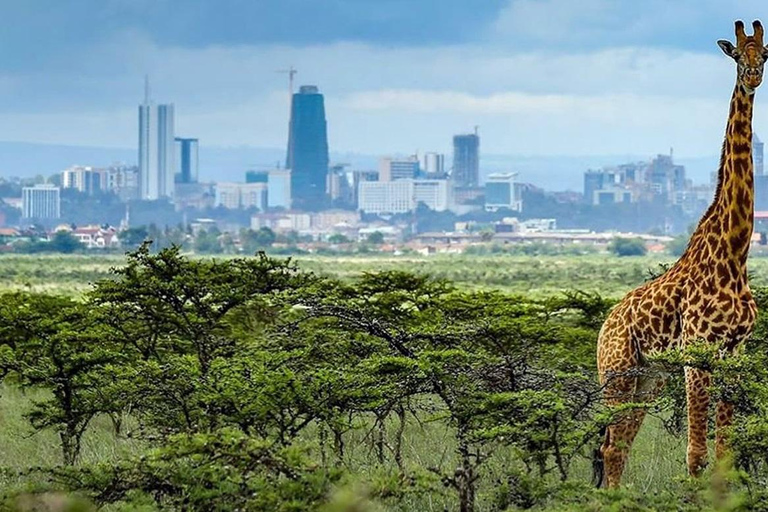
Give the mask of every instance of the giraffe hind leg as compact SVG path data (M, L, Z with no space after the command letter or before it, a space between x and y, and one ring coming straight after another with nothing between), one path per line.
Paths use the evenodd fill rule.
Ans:
M615 488L619 486L622 475L625 469L630 449L641 426L645 415L645 410L640 408L625 412L619 420L607 427L604 443L601 448L603 464L602 487Z
M620 412L616 420L605 429L605 438L593 468L598 486L609 487L617 487L620 483L632 445L646 415L646 408L639 407ZM629 403L645 404L653 401L659 394L665 383L664 375L655 370L652 366L645 365L626 372L624 376L615 376L607 383L605 391L607 404L612 407L616 407Z
M721 461L729 455L728 440L729 429L732 424L734 411L734 407L733 403L720 400L717 404L716 409L716 460Z
M594 467L596 477L601 477L597 482L599 486L613 488L619 485L623 474L631 447L641 426L646 413L645 408L634 408L618 413L617 419L605 428L605 437ZM614 407L633 402L640 403L649 401L651 390L658 388L658 382L649 375L631 376L618 376L610 377L605 389L606 401L607 405Z
M711 380L710 374L705 370L689 367L685 369L686 377L686 391L688 414L688 435L687 458L688 471L691 476L699 476L707 464L707 441L709 398L709 388Z

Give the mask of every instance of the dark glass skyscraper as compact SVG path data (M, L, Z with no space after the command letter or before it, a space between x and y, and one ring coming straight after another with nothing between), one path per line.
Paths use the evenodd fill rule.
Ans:
M452 177L455 186L462 187L477 187L479 184L479 136L476 134L458 135L454 136L453 141L454 150L453 157L453 168Z
M193 183L197 183L198 179L199 160L198 139L194 138L185 138L175 137L176 153L176 158L178 166L175 178L176 183L182 183L186 184Z
M292 208L311 211L322 209L327 203L326 187L329 164L327 130L323 97L316 86L300 86L299 93L293 94L292 99L286 167L291 170L291 186Z

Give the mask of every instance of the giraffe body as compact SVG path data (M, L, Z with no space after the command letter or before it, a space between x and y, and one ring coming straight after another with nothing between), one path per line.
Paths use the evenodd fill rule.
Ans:
M599 334L597 352L598 369L608 405L651 401L663 384L663 376L648 367L647 357L670 349L683 348L696 341L717 344L723 355L735 351L751 334L757 311L748 283L746 262L753 229L754 193L751 149L754 91L761 81L764 61L768 58L768 48L763 47L761 24L755 21L755 36L745 36L743 23L736 22L737 47L724 40L718 43L738 63L738 80L733 92L718 176L718 187L712 204L699 223L684 254L665 274L629 292L609 314ZM698 475L706 464L710 374L698 369L686 367L686 391L688 410L688 437L687 462L690 475ZM604 465L603 486L614 487L619 484L630 447L642 423L644 410L636 409L622 414L607 430L601 450ZM726 453L726 435L733 413L733 404L719 402L716 411L716 452L719 459Z

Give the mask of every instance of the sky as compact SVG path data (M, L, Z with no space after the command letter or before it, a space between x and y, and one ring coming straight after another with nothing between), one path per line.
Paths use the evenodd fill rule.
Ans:
M325 96L331 150L376 155L436 151L450 153L452 135L479 129L483 153L518 155L649 155L669 152L693 158L719 153L736 67L716 46L716 39L733 39L733 21L768 14L762 0L380 0L0 0L3 16L0 45L0 140L128 148L137 146L137 104L142 100L144 75L150 75L153 101L175 103L177 136L198 137L202 146L285 147L287 133L288 75L277 71L293 66L297 69L296 84L316 84ZM768 133L768 101L758 89L754 122L756 131Z

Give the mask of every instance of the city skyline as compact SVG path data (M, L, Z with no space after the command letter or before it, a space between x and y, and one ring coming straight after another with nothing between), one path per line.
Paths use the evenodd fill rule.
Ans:
M130 148L136 91L141 76L148 71L162 96L185 108L178 131L198 135L208 147L247 145L278 148L284 146L287 104L285 76L274 72L294 64L300 83L318 83L326 94L331 149L380 155L417 150L450 153L450 137L479 124L484 134L484 153L545 155L652 154L672 145L680 156L706 156L718 154L733 75L732 65L717 51L714 40L732 35L732 18L758 16L760 3L749 1L725 5L712 1L663 3L669 15L657 20L658 0L637 6L592 0L576 9L564 0L491 2L470 10L459 2L416 2L406 7L363 3L370 16L349 27L347 7L336 5L322 13L305 3L303 12L316 13L312 23L274 2L266 2L261 16L250 16L195 1L188 10L171 1L138 16L136 10L110 2L71 12L56 8L35 16L66 26L86 26L95 15L103 22L86 36L74 30L62 41L49 32L28 30L42 23L23 6L14 7L9 23L23 27L3 35L7 48L21 46L19 53L7 55L0 111L9 122L0 131L0 140L10 140ZM755 129L764 133L768 111L758 105L755 115ZM415 14L431 19L434 30L417 29L411 20ZM298 30L279 29L274 20L299 19ZM230 34L220 30L218 21L232 22ZM13 44L28 40L24 29L37 37L26 45ZM168 28L158 23L171 13ZM23 60L30 50L38 59Z

